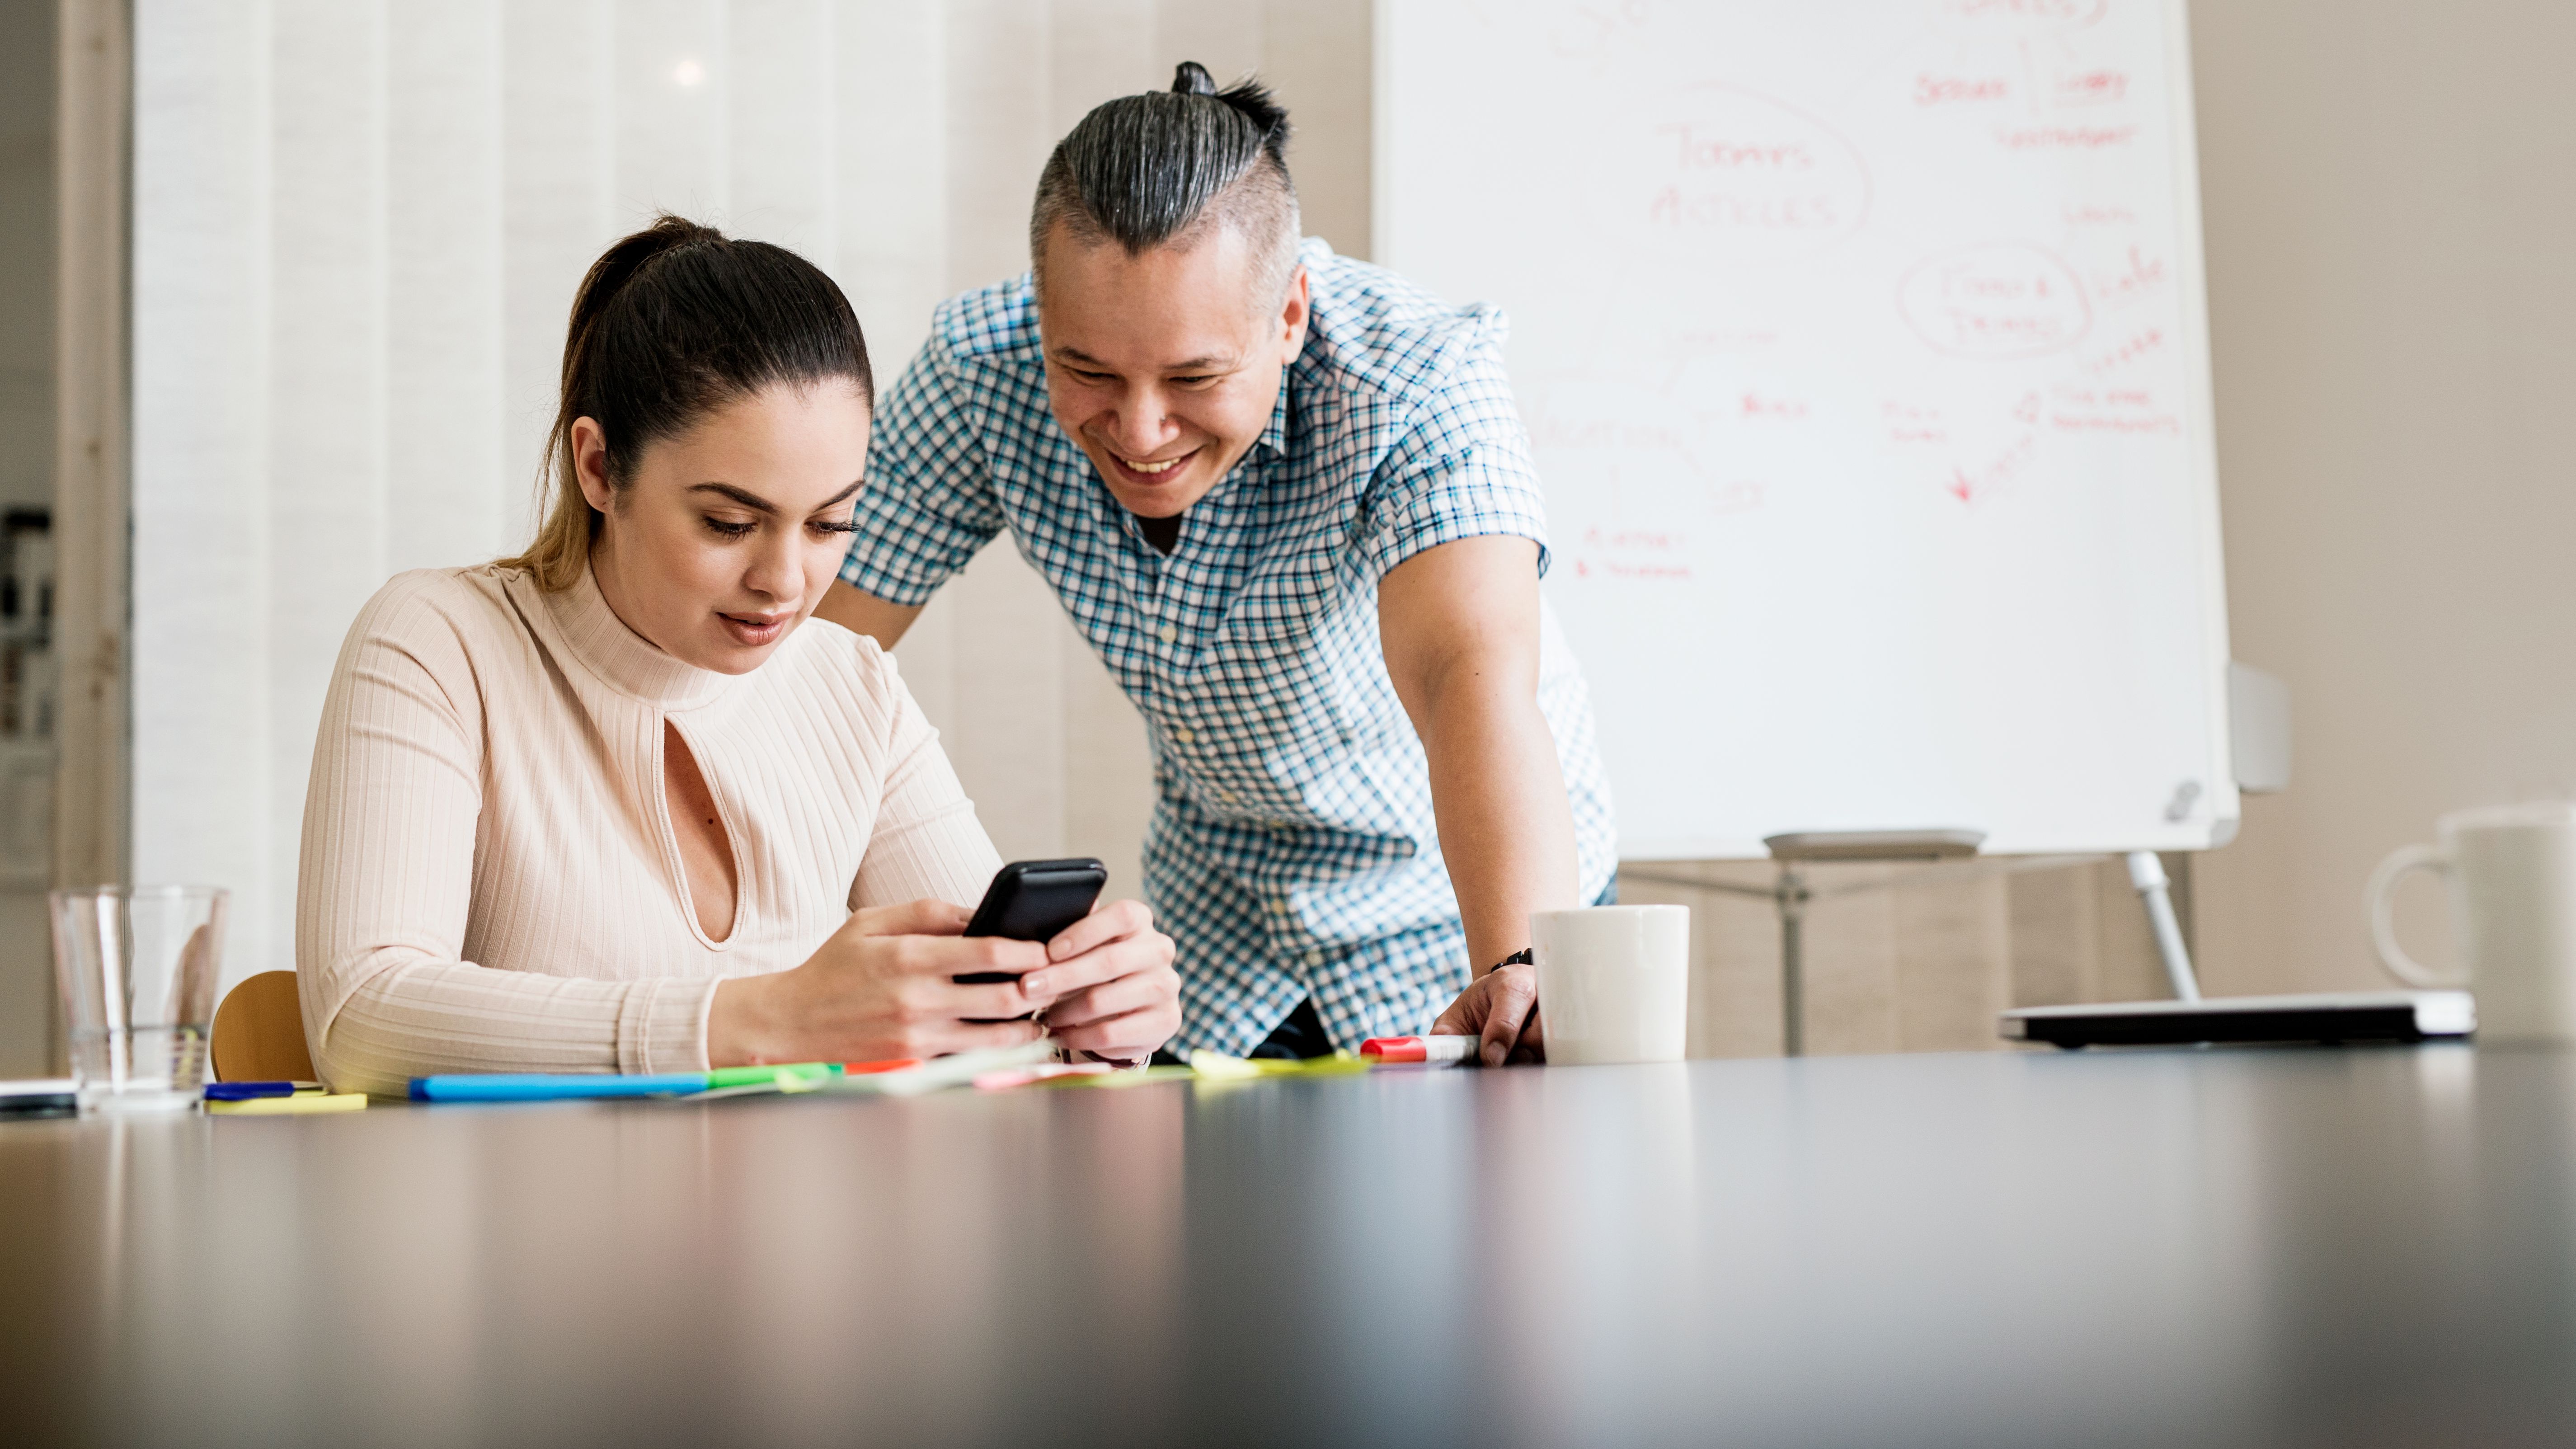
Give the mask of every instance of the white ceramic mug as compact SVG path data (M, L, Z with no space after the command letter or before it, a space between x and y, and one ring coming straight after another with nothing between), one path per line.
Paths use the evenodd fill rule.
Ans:
M1531 935L1547 1060L1552 1066L1677 1061L1683 1058L1687 1029L1689 958L1689 910L1679 904L1593 907L1532 914Z
M2436 844L2403 846L2384 860L2371 877L2365 896L2372 937L2383 965L2401 980L2421 988L2472 988L2477 998L2478 1036L2484 1041L2576 1043L2576 802L2544 802L2455 812L2438 819ZM2395 939L2391 917L2391 891L2400 878L2416 868L2437 871L2449 881L2452 926L2466 970L2462 977L2446 978L2411 959Z

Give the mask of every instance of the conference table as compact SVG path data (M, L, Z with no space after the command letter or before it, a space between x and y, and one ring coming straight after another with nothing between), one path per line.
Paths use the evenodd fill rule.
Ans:
M2561 1444L2576 1440L2576 1053L2427 1047L2041 1052L1370 1073L1366 1076L859 1098L422 1107L385 1103L348 1116L32 1122L0 1126L0 1442L226 1445L1663 1445L1969 1446Z

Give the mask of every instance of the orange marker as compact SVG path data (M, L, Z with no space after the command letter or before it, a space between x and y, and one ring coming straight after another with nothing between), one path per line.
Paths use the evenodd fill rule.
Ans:
M844 1076L867 1075L909 1069L922 1065L921 1059L906 1058L843 1064L840 1069Z

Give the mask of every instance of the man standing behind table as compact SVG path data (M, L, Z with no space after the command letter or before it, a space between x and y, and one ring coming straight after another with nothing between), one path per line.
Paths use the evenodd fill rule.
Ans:
M1260 1055L1310 1055L1424 1027L1481 1033L1487 1062L1544 1050L1527 950L1529 913L1609 898L1615 865L1614 829L1584 683L1537 585L1547 561L1541 495L1499 355L1504 323L1490 307L1452 308L1386 272L1301 241L1283 110L1252 82L1218 92L1201 66L1183 63L1171 91L1125 97L1097 107L1058 145L1042 174L1031 221L1032 274L954 298L937 312L930 341L881 406L853 550L819 612L891 647L937 588L1005 525L1149 724L1159 796L1143 849L1147 898L1180 947L1184 1046Z

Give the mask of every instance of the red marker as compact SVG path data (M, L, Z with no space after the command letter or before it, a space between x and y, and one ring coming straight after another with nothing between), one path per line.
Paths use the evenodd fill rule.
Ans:
M1465 1035L1434 1035L1367 1039L1360 1048L1360 1057L1374 1065L1450 1066L1476 1063L1481 1037Z

